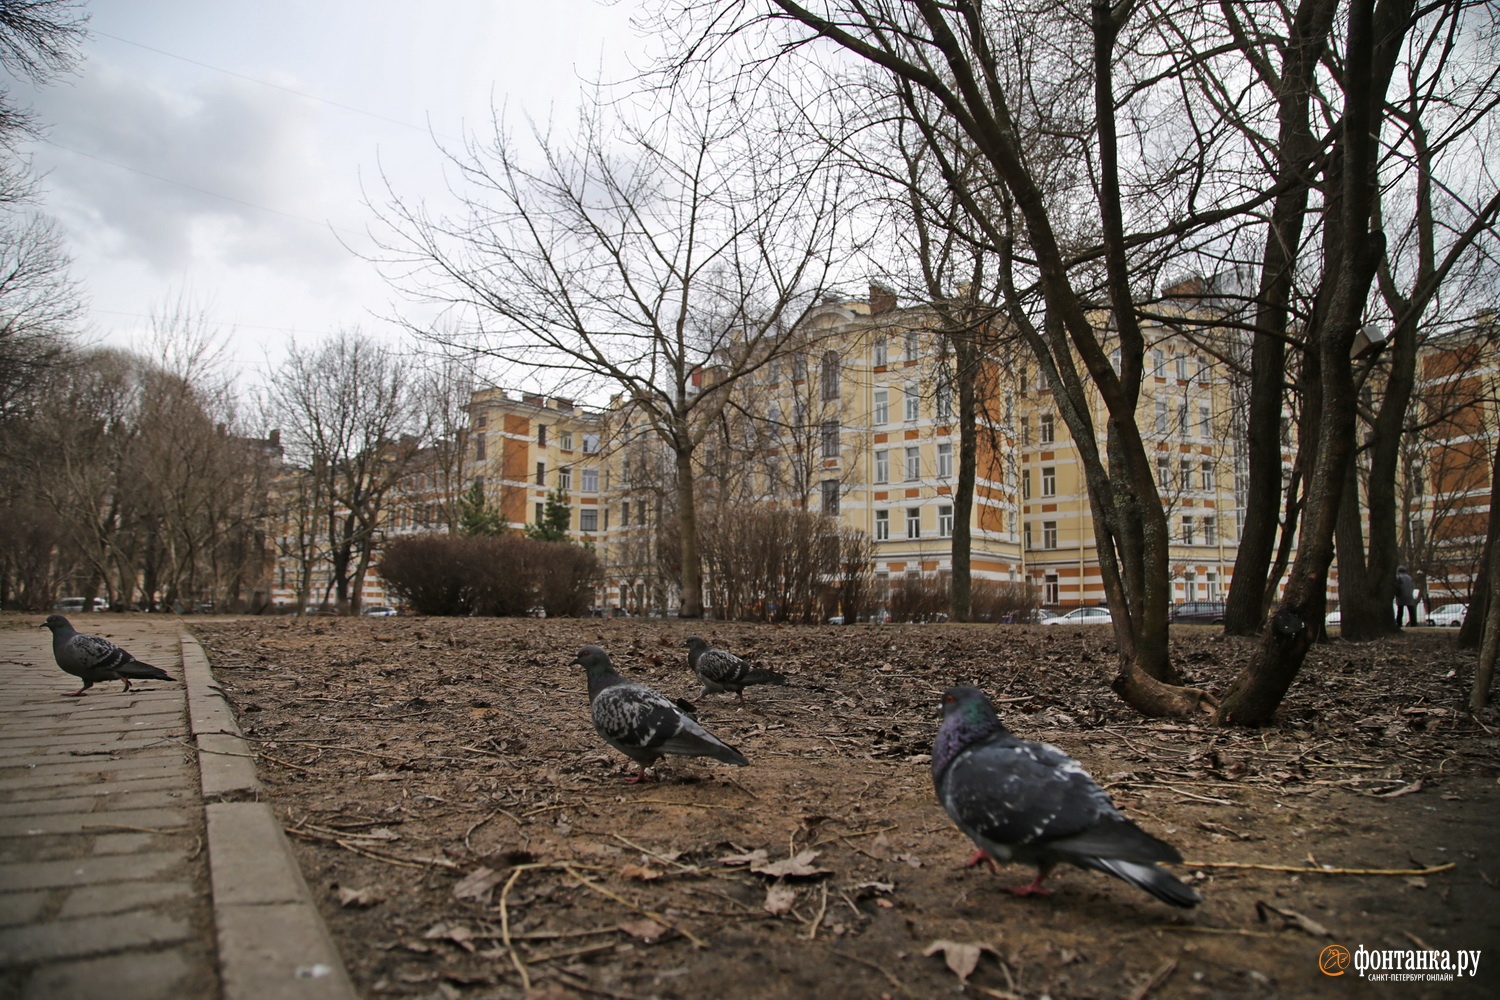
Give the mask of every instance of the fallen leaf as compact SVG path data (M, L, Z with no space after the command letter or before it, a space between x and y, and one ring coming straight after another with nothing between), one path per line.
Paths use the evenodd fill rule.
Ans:
M766 862L769 856L767 849L756 849L747 854L731 855L718 859L719 863L727 865L754 865Z
M974 971L984 951L989 951L998 957L998 953L989 945L956 942L944 939L935 941L924 950L923 955L929 957L942 951L949 969L955 973L962 982L966 983L968 978Z
M875 881L872 881L858 884L854 889L861 892L867 890L872 893L890 893L894 891L895 887L894 883Z
M630 864L625 866L621 871L622 878L644 881L649 881L661 878L663 874L662 871L643 865Z
M1267 914L1272 913L1282 918L1285 927L1297 929L1314 936L1323 937L1332 937L1331 932L1322 924L1296 911L1277 907L1264 901L1256 901L1256 908L1259 919L1264 922L1268 920Z
M362 889L340 886L337 890L337 896L340 906L346 908L366 908L377 904L382 901L382 897L374 890Z
M1373 793L1374 797L1386 799L1391 799L1419 792L1423 790L1424 784L1420 778L1408 784L1386 792L1377 793Z
M458 899L474 899L485 903L494 886L501 880L502 875L487 867L481 866L464 878L454 887L453 896Z
M447 940L472 953L476 949L472 943L473 932L463 925L439 922L423 934L426 939L436 939Z
M895 860L902 861L912 868L920 868L923 862L915 855L908 853L895 855Z
M815 867L810 863L821 853L813 850L805 850L796 855L773 863L752 864L750 871L778 878L791 877L810 877L833 872L829 869Z
M774 915L780 916L790 911L796 899L797 891L794 887L779 881L767 887L766 897L763 906L764 910Z
M668 932L667 928L653 920L644 918L639 920L619 924L619 929L633 937L651 944Z

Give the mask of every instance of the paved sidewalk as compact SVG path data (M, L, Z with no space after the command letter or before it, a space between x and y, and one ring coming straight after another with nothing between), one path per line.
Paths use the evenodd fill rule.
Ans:
M55 667L41 615L0 621L0 998L147 1000L166 997L214 1000L346 1000L355 994L254 774L253 762L226 705L216 692L201 648L172 620L81 614L75 626L107 637L172 674L179 682L140 682L126 695L117 681L96 685L82 698L62 697L79 683Z

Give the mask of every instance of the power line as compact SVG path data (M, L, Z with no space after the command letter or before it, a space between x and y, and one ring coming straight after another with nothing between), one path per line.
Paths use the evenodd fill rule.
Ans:
M221 67L92 28L91 34L107 38L163 56L318 103L427 134L459 141L460 137L437 133L429 128L308 93Z

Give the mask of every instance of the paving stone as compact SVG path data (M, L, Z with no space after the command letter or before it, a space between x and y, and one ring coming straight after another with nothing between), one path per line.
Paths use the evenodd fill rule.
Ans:
M156 834L125 832L94 835L90 854L97 856L108 856L141 853L149 851L175 849L192 842L188 834L184 833L172 834Z
M88 796L102 798L125 793L166 789L181 789L183 785L179 777L162 774L158 771L153 771L145 776L122 778L118 775L113 776L107 785L92 785L81 787L72 784L54 785L5 791L0 791L0 802L40 801L49 799Z
M308 898L308 891L289 849L284 834L269 805L255 802L213 803L205 807L209 845L209 859L215 906L293 902Z
M255 762L245 741L236 736L224 734L203 734L196 737L201 752L199 758L202 797L206 800L211 801L233 795L243 796L250 793L258 793L260 785L255 766Z
M161 1000L174 997L188 998L207 995L192 986L200 974L188 952L181 948L164 951L119 955L57 963L36 970L28 980L21 995L22 1000Z
M273 997L282 1000L352 1000L356 996L341 960L320 918L310 903L293 904L221 906L216 909L224 1000L262 1000Z
M10 926L28 924L37 921L52 899L54 893L44 890L25 892L0 892L0 926Z
M134 948L155 947L186 940L194 935L189 922L180 918L150 911L138 911L133 913L52 921L33 925L0 929L0 965L29 964L65 958L98 955Z
M13 890L77 886L165 875L180 870L185 863L183 852L159 852L132 855L126 868L118 858L86 858L0 865L0 885Z
M149 909L163 903L189 897L193 894L193 883L188 879L120 882L102 886L98 885L85 886L69 890L57 915L58 919L68 919L125 912L140 909Z
M169 808L181 805L185 802L185 793L171 788L110 794L106 791L97 796L0 802L0 818L52 815L69 812L90 813L100 807L111 810Z
M188 825L190 817L185 808L156 808L152 809L127 809L35 816L0 818L0 838L58 833L89 833L93 829L124 826L153 829L179 828Z

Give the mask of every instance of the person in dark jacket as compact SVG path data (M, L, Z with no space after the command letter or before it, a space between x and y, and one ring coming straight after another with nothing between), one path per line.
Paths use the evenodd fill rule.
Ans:
M1397 573L1395 587L1395 597L1397 602L1396 615L1396 626L1399 630L1402 626L1402 614L1404 608L1410 618L1408 624L1414 627L1417 623L1417 600L1413 580L1404 566L1399 566Z

